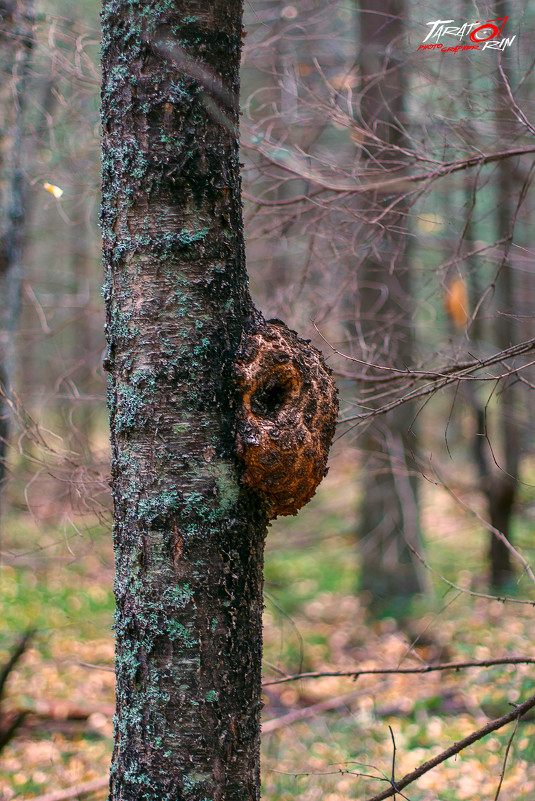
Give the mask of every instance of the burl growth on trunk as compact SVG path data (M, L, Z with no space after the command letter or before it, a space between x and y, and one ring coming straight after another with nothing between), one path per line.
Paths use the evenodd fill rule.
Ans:
M311 499L325 474L328 454L335 428L338 411L337 391L331 372L319 351L278 320L260 321L244 335L234 364L239 396L236 437L236 451L246 468L241 480L249 487L264 494L271 505L270 517L294 514Z

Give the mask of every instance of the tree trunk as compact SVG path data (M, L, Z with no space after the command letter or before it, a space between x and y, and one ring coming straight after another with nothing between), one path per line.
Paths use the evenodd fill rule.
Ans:
M10 401L12 387L15 351L14 342L20 310L21 258L24 217L24 189L23 156L24 134L23 129L26 89L31 49L33 45L33 0L0 0L0 71L2 78L0 86L0 494L5 483L7 451L10 423Z
M110 800L206 801L248 801L259 798L259 743L261 703L262 579L263 545L269 516L293 513L315 490L305 481L306 466L313 464L315 483L322 476L336 415L335 388L319 354L277 321L267 325L253 307L247 288L242 229L237 132L242 9L240 0L138 4L109 0L103 9L103 190L102 219L106 282L109 396L112 455L112 488L115 508L117 709ZM329 426L314 439L310 431L326 418Z
M370 604L377 610L399 611L399 599L407 599L424 588L422 570L412 549L420 550L417 466L415 455L416 441L413 429L415 411L413 405L406 403L371 425L362 444L364 452L363 472L364 487L358 527L362 569L361 588L370 592ZM364 212L371 218L381 215L370 255L359 270L358 285L357 337L361 358L372 363L404 368L411 363L413 344L411 309L412 295L405 216L406 204L398 203L389 213L383 213L384 198L376 195L366 198ZM397 55L405 10L403 0L382 0L378 3L360 0L360 49L359 62L362 78L360 113L363 122L377 138L364 141L363 166L384 173L391 169L399 170L405 158L397 154L396 147L405 147L404 118L405 73ZM393 202L391 191L387 202Z
M518 488L521 439L518 416L518 390L517 381L514 375L503 380L499 393L496 413L498 420L497 428L501 447L491 453L486 441L486 413L480 405L476 410L477 427L476 438L476 457L482 489L487 498L490 525L499 531L507 540L511 539L511 522ZM498 163L496 168L497 172L496 234L498 240L503 240L504 254L496 282L494 299L497 316L493 323L492 337L499 349L505 349L518 341L518 322L515 316L515 275L508 257L508 252L513 240L515 221L515 197L519 190L517 173L510 164ZM490 531L488 544L489 584L497 590L501 590L513 581L514 573L510 550L505 542ZM509 110L510 103L504 80L501 76L495 88L497 141L504 142L509 136L516 116ZM502 57L503 74L511 84L513 69L511 58L505 50ZM498 18L509 14L509 3L502 0L495 4L494 12ZM497 465L495 453L501 451Z
M163 4L111 2L103 4L103 221L110 381L109 398L112 445L116 560L117 716L111 776L111 799L157 799L161 801L255 799L259 797L260 678L262 638L262 566L267 517L266 505L242 487L233 453L232 364L245 324L253 311L247 288L242 232L237 134L241 24L241 0L220 0L201 6L192 0Z
M520 432L517 416L518 387L516 377L512 376L505 380L499 396L499 428L502 439L503 460L499 471L492 470L487 492L491 525L499 531L509 540L511 536L511 520L518 489L520 449ZM500 275L497 280L495 298L499 316L496 322L496 343L500 349L508 348L517 341L518 324L515 314L516 307L514 295L515 275L507 255L513 238L515 219L515 202L513 194L518 187L518 180L510 164L498 163L497 168L498 176L497 229L498 239L506 238L505 253ZM512 582L514 575L510 551L506 544L491 532L489 541L490 577L491 585L499 589ZM504 82L501 78L497 87L497 122L498 142L506 141L516 116L509 110L509 100ZM511 84L513 76L512 57L504 53L502 68L507 79ZM510 11L509 3L503 0L496 3L496 12L506 17Z
M503 381L497 396L498 400L496 411L499 444L491 443L493 450L489 447L487 414L493 414L473 383L466 383L464 391L472 409L475 432L472 451L481 489L487 499L489 523L509 540L511 535L511 521L518 488L520 448L520 429L518 421L518 389L513 375ZM513 238L516 197L520 189L516 172L509 162L497 163L496 240L503 240L504 258L496 282L494 300L498 315L490 323L492 330L487 332L487 338L494 341L498 349L506 349L518 341L518 321L515 317L515 276L506 254ZM514 575L510 548L492 532L488 534L489 583L498 591L512 582ZM509 109L509 98L503 78L499 75L495 89L495 123L498 142L508 141L516 119ZM468 251L472 251L477 240L477 227L472 214L477 194L472 175L465 174L465 203L470 215L465 225L465 239ZM482 280L477 268L478 257L465 257L473 309L483 295ZM480 313L470 326L467 356L484 336L483 317ZM486 19L509 16L509 3L501 2L488 12ZM506 49L501 56L501 68L510 83L514 71ZM469 87L473 79L470 62L462 60L463 83ZM472 7L469 2L464 2L464 14L469 19ZM475 141L475 130L470 137Z
M72 416L72 429L71 436L73 449L90 456L92 445L93 421L94 416L88 396L92 395L93 371L92 355L95 349L91 315L91 308L93 280L94 255L92 251L92 244L89 238L88 222L85 216L85 204L80 204L71 212L70 245L70 269L73 287L75 287L77 298L84 299L84 305L79 308L76 324L76 335L72 341L71 359L78 365L73 377L78 398Z

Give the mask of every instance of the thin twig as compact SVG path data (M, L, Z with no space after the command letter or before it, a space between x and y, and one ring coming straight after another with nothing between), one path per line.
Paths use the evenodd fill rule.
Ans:
M392 789L393 787L396 792L395 773L396 749L396 745L393 731L391 726L389 724L389 728L393 746L392 760L391 781ZM395 801L395 793L394 795L394 801Z
M303 709L298 709L276 718L264 722L262 726L262 734L264 735L291 724L314 717L319 713L339 708L361 696L369 692L366 690L354 692L314 704Z
M462 509L470 514L474 517L507 548L512 555L522 564L524 571L529 577L534 584L535 582L535 576L531 567L526 560L505 536L505 535L483 518L477 511L473 509L460 498L446 483L440 479L436 469L435 472L442 486L450 496Z
M520 719L518 718L516 721L513 731L509 739L504 756L502 768L499 782L495 796L493 801L498 801L504 777L508 758L510 750L512 743L517 731Z
M535 706L535 694L505 715L492 721L451 746L447 749L403 777L396 782L396 788L391 787L376 795L364 801L384 801L403 789L440 764L489 734L501 728L514 720L518 720L527 712Z
M360 374L352 375L356 380L379 384L380 383L404 380L409 378L416 380L439 380L444 379L457 380L465 374L469 374L480 369L499 363L516 356L525 354L535 350L535 337L500 351L484 359L475 358L471 360L444 366L431 370L404 368L403 369L375 363L354 357L344 353L333 346L323 335L315 323L314 328L325 343L332 351L346 360L362 365L371 369L387 372L388 376L376 376L368 374ZM523 366L510 371L502 377L507 377L510 373L523 368ZM495 380L503 376L490 376L490 380Z
M364 675L411 674L423 674L437 671L456 670L479 667L488 667L504 665L535 664L535 658L521 657L510 657L502 659L498 658L486 660L444 663L411 668L393 668L340 671L320 671L294 674L264 682L262 686L269 686L304 679L311 679L327 677L350 677L356 679Z
M105 787L109 784L109 777L106 776L84 783L72 786L63 790L56 791L49 793L30 799L21 799L21 801L67 801L85 795L89 795Z
M429 382L427 386L412 389L400 397L376 409L371 409L363 413L345 418L343 422L348 423L352 422L358 424L370 418L385 414L403 404L426 397L449 385L461 380L482 381L494 381L502 380L524 369L527 365L516 367L506 368L505 372L497 376L475 377L470 374L480 369L502 361L512 355L520 355L535 350L535 339L526 343L522 343L485 360L475 360L470 367L462 367L455 372L455 366L451 375L431 374L422 377ZM411 378L413 383L417 377L412 375L410 371L406 371L405 376L400 374L399 378Z
M263 657L262 661L266 666L283 676L288 676L287 672L270 662L264 658Z
M423 183L427 185L440 178L471 168L501 161L508 158L521 156L535 152L535 147L519 148L485 155L481 154L459 161L446 162L432 171L400 176L376 181L372 180L357 182L340 183L330 177L313 169L288 148L283 148L279 142L270 142L264 139L261 144L251 144L242 139L242 147L260 153L271 162L283 170L307 180L315 185L331 191L353 194L359 194L368 192L395 191L402 191L413 185ZM285 150L285 159L280 158L280 153Z
M418 559L425 568L450 587L462 593L473 597L484 598L490 600L496 600L505 603L505 602L522 605L535 606L535 601L503 595L499 595L479 592L463 587L448 579L432 567L412 545L412 544L406 541L408 547L416 558Z
M81 661L80 661L78 666L94 669L115 673L115 668L107 666L98 665Z

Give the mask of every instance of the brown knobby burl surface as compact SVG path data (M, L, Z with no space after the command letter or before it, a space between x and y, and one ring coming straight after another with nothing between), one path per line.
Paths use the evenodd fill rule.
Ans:
M246 467L241 481L249 487L262 493L270 503L270 517L294 514L311 499L325 474L329 449L335 429L338 410L337 390L332 375L320 352L279 320L261 321L244 333L235 363L239 407L237 415L236 453Z

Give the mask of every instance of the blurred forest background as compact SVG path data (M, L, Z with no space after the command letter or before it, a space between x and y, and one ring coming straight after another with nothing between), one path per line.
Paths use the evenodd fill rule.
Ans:
M264 796L269 801L366 799L535 693L533 640L535 500L535 315L535 246L531 238L535 142L534 7L528 3L452 1L448 8L415 0L298 0L246 0L242 84L242 141L244 218L252 295L266 318L278 317L321 348L338 378L342 413L327 477L309 507L271 525L266 554ZM108 473L108 446L99 224L99 4L54 0L2 0L0 38L1 347L0 514L0 799L104 797L112 745L113 685L113 561ZM400 796L415 801L526 801L535 797L535 718L528 713L428 772ZM442 16L453 26L495 19L502 47L444 52L419 47ZM462 39L446 34L426 40L449 47L471 43L467 31ZM477 663L460 671L444 667L457 662Z

